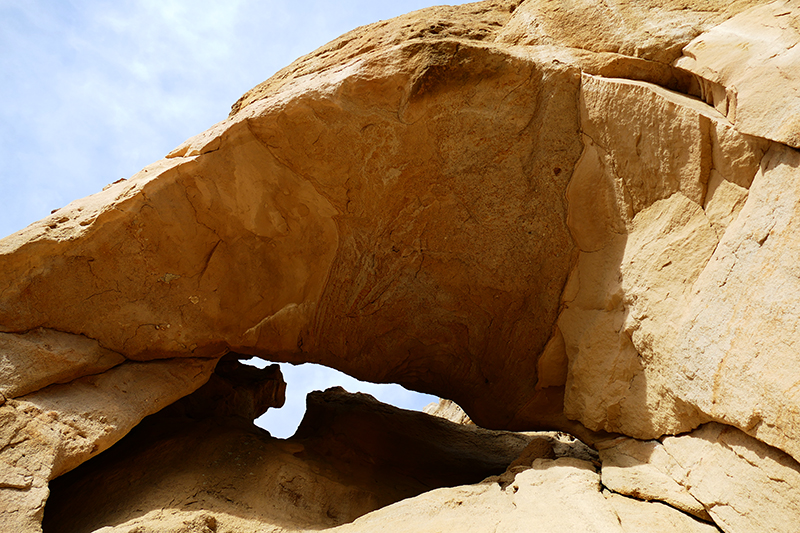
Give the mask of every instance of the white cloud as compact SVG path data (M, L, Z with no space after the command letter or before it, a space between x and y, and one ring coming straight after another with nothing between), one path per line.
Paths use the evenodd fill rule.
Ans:
M238 96L295 59L354 27L436 3L429 0L398 1L238 0L215 2L208 0L149 0L110 2L91 0L64 2L33 0L16 2L0 0L0 80L0 195L6 206L0 213L0 236L8 234L75 199L96 192L109 182L131 175L164 155L187 138L223 119Z

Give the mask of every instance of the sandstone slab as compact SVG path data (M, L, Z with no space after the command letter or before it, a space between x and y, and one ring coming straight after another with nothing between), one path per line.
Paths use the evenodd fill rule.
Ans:
M694 497L701 501L718 526L727 533L733 533L749 531L780 532L795 527L800 513L798 493L800 489L800 465L790 456L755 439L736 429L717 424L709 424L687 436L670 437L664 438L664 448L681 466L683 471L674 473L675 478L685 486Z
M687 98L668 94L655 97L668 108L656 107L654 124L681 124L668 115L687 112L682 142L696 136L696 145L676 156L656 156L657 169L646 158L658 153L658 146L642 149L639 139L676 144L668 131L639 136L640 126L625 127L636 134L614 133L616 119L599 117L600 109L614 109L604 102L604 94L615 95L615 105L623 105L622 88L633 93L646 89L644 84L585 78L582 91L587 144L568 191L570 226L582 251L564 294L566 306L558 321L570 362L566 401L567 415L582 421L588 428L622 432L643 439L689 430L708 420L722 420L796 456L794 433L797 426L794 393L797 378L787 346L795 344L793 257L796 151L775 144L766 155L767 141L738 133L725 118Z
M450 400L440 398L438 402L427 405L423 410L426 414L440 417L455 423L467 425L471 425L474 424L466 413L455 403Z
M577 0L567 4L543 0L531 0L520 3L498 37L499 41L529 45L546 44L586 50L596 53L613 53L656 63L669 64L680 56L682 49L701 32L720 23L737 13L759 2L755 0L710 0L699 4L685 0L614 0L610 1L592 0Z
M601 452L603 464L603 483L619 493L663 501L692 512L693 502L699 502L717 526L727 533L757 531L772 532L787 531L795 527L800 511L797 504L800 487L800 465L786 453L766 445L735 428L711 422L688 434L647 442L623 439Z
M23 533L39 531L45 502L48 496L48 482L108 448L120 439L146 416L155 412L196 389L206 381L213 370L216 360L186 359L145 363L126 363L98 375L80 378L68 384L54 385L31 394L7 401L0 409L0 462L3 478L0 487L0 526L3 530Z
M269 408L282 408L286 399L286 386L279 365L274 364L261 369L240 362L241 354L230 353L217 362L214 372L206 383L197 391L160 411L165 415L184 416L194 419L208 418L213 416L223 418L239 418L251 422L265 413Z
M398 503L367 515L350 524L331 530L344 533L381 530L422 533L448 531L480 532L497 531L543 533L559 532L628 533L645 524L649 531L691 533L708 533L719 531L713 526L699 522L665 505L656 512L641 509L650 505L656 505L602 493L598 476L592 464L575 458L538 459L527 469L514 469L508 481L501 475L501 483L492 478L478 485L439 489ZM649 522L642 521L643 515L649 516Z
M792 346L798 342L798 318L797 297L800 285L795 274L798 257L796 241L800 191L797 186L800 164L800 156L796 150L776 144L765 157L737 219L731 223L705 269L695 282L691 299L679 333L680 343L676 352L674 390L677 395L700 409L709 416L737 427L762 441L785 451L796 458L800 457L797 441L800 430L798 388L800 363Z
M713 524L701 522L666 505L656 502L645 502L604 491L605 498L618 516L622 530L626 533L637 533L645 531L651 531L675 533L719 533L719 529Z
M777 141L800 149L800 81L796 69L800 56L797 46L800 41L800 3L794 0L779 0L755 6L712 28L689 43L675 64L696 76L699 95L726 115L740 131Z
M531 57L523 50L457 37L419 38L356 55L340 65L290 82L174 151L168 158L90 198L76 202L3 242L0 267L7 275L0 282L0 330L17 333L38 325L84 336L134 361L179 357L218 357L230 350L274 360L324 363L364 380L400 383L410 388L452 398L484 426L534 428L561 415L560 390L537 390L538 359L552 334L562 289L576 252L565 222L564 192L581 147L577 101L580 78L576 68Z
M603 486L616 493L647 501L660 501L703 520L712 521L702 503L692 496L687 488L674 479L671 474L679 468L678 462L667 453L660 441L643 441L627 438L620 438L612 442L601 446L600 457L602 464L601 476Z
M125 358L121 355L101 347L97 342L84 337L39 328L24 334L0 334L0 394L6 398L13 398L37 391L55 383L64 383L87 375L98 374L124 362Z
M744 198L766 148L766 141L738 133L726 118L705 103L649 84L626 80L610 80L584 74L581 93L582 127L586 147L568 188L568 223L581 252L563 294L564 308L557 323L569 362L565 401L566 414L590 428L614 431L644 439L686 431L708 420L708 415L677 392L670 369L674 367L682 316L692 296L692 288L717 247L719 236L742 207ZM716 214L710 219L703 207L711 204Z
M217 360L231 352L277 361L322 363L370 381L391 382L452 399L483 427L568 429L596 444L606 430L657 441L604 450L609 485L652 502L639 502L602 492L593 455L559 455L560 438L502 434L393 411L331 392L312 397L312 412L292 442L278 443L250 426L250 418L282 399L283 390L225 360L202 394L162 412L188 427L184 441L169 434L171 422L138 428L160 446L129 445L84 479L120 479L149 460L162 471L137 472L135 492L115 484L100 514L69 517L68 505L51 516L85 521L72 527L185 531L259 527L264 512L271 528L328 528L362 517L342 530L462 529L631 531L649 522L666 531L708 531L709 527L660 501L735 531L785 527L799 516L777 487L794 494L798 449L797 272L797 125L795 77L798 2L684 2L492 0L463 6L435 8L356 30L291 65L241 98L227 119L184 143L159 162L0 241L0 492L0 528L37 532L49 481L109 448L142 419L204 384ZM212 492L201 489L192 469L216 475ZM240 506L232 479L253 489ZM465 486L510 465L510 470L483 483ZM743 494L749 485L759 488L751 502ZM706 102L677 93L695 90ZM90 493L92 483L71 478Z

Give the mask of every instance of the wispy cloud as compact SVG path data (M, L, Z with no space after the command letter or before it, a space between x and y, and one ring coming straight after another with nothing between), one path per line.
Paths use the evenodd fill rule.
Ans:
M429 0L396 1L234 0L224 2L177 0L148 0L109 2L90 0L64 2L0 0L0 137L0 196L5 204L0 213L0 237L8 234L74 199L96 192L109 182L130 175L163 156L187 138L206 129L226 116L230 106L241 94L295 59L354 27L436 3Z

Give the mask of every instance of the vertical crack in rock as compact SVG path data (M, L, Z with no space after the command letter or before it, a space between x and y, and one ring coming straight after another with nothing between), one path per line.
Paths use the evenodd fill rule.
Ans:
M713 216L721 230L712 233L712 224L701 206L708 205L706 190L712 164L731 180L745 183L754 175L766 144L764 140L738 134L726 119L704 104L649 84L622 80L609 80L585 75L582 87L583 120L581 129L589 141L568 190L570 228L583 251L564 296L566 306L558 319L570 359L566 404L568 416L581 420L586 426L647 438L690 430L710 418L679 396L663 369L673 367L676 335L694 283L709 263L725 227L742 203L738 196L728 204L727 221ZM625 116L626 108L638 108L637 115ZM671 155L678 145L686 146L676 158ZM596 373L597 364L605 365L606 372ZM716 176L715 188L719 192L720 180ZM722 177L733 188L741 187ZM648 147L643 150L642 139L647 139ZM726 201L716 196L720 206Z

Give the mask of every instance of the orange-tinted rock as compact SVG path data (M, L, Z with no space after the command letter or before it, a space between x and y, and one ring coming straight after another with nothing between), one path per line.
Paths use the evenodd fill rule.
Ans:
M24 533L38 531L48 493L48 481L70 470L107 449L126 434L144 418L196 389L206 381L213 370L215 361L186 358L177 360L123 364L100 374L80 378L67 384L52 385L36 392L6 402L0 408L0 472L0 530Z
M121 532L138 526L140 531L161 531L186 521L177 531L192 531L194 521L215 523L221 532L241 528L253 531L316 530L348 522L370 511L438 487L478 482L490 475L502 473L534 437L465 426L417 412L406 411L380 403L368 395L347 393L340 388L309 394L308 411L297 435L287 440L276 440L247 420L195 409L213 399L231 406L238 386L230 371L224 371L231 386L226 401L213 381L168 409L146 420L110 451L54 482L43 530L62 533L95 531L103 526L118 527ZM537 439L557 445L561 456L580 449L579 443L568 446L544 435ZM280 387L281 381L270 379L265 371L264 387Z
M60 332L39 328L23 334L0 334L0 394L9 399L35 392L55 383L66 383L84 376L101 373L124 362L125 358L119 354L103 348L97 342L78 335L71 335Z
M800 464L784 452L766 445L735 428L711 422L690 433L649 442L621 439L600 453L603 464L603 483L614 491L647 499L660 500L693 513L706 512L724 532L760 531L777 533L793 528L800 511L798 496L800 489Z
M238 100L229 118L186 142L130 179L70 205L0 243L0 394L3 527L36 532L48 481L112 445L144 417L204 384L217 360L231 351L278 361L321 363L371 381L396 383L453 400L478 424L498 428L568 430L594 444L610 430L646 440L689 431L712 420L734 426L736 437L753 444L739 455L717 454L714 459L743 479L754 478L741 461L769 470L749 453L768 444L799 458L797 331L797 134L795 77L797 1L685 2L499 0L425 10L356 30L294 63ZM592 461L562 461L545 442L496 482L437 494L365 517L354 529L379 520L416 528L405 516L462 498L494 506L484 523L517 527L537 508L554 524L570 508L570 520L595 514L599 529L637 529L648 512L675 528L708 529L654 504L635 504L601 492ZM401 470L450 468L446 483L461 483L459 456L433 464L441 434L432 433L410 444L401 424L387 426L375 405L365 411L331 401L310 415L296 440L319 455L316 467L342 470L344 463L370 457L383 479L394 479L393 460L414 448ZM227 381L246 371L225 360L196 407L172 407L245 419L280 400L282 389L255 379L243 388ZM693 479L689 495L668 485L668 501L729 529L753 527L746 504L732 516L696 506L727 505L707 479ZM212 528L215 519L188 509L170 515L125 517L130 527L186 521L193 528ZM296 472L308 472L308 463L294 463L299 447L278 451L242 421L230 422L232 435L248 434ZM350 499L372 489L346 481L330 489L343 504L331 513L350 518L384 503L348 508ZM316 439L312 426L336 434L338 418L358 436L382 426L383 437ZM436 484L423 472L410 490L403 480L384 504ZM778 530L797 512L769 491ZM283 488L294 497L326 501L312 482ZM539 486L563 482L574 488L546 501ZM333 526L336 521L318 504L307 520ZM190 438L170 452L174 458L200 446ZM470 524L471 514L457 511L441 519ZM223 431L208 452L230 445ZM515 502L527 506L507 521Z
M0 268L8 274L1 283L0 322L5 331L23 331L35 325L83 335L131 359L222 355L227 349L277 360L322 362L363 379L401 384L454 399L484 426L532 427L559 414L558 391L536 391L538 359L550 337L575 249L565 222L564 192L581 148L578 105L579 72L571 66L530 58L521 50L463 39L424 36L349 59L346 63L288 83L176 150L170 157L95 196L78 201L3 242Z
M697 94L727 116L742 132L784 143L795 148L800 148L800 100L797 93L798 80L796 66L800 58L797 46L800 42L800 15L797 1L781 0L770 2L755 2L753 7L704 33L688 44L674 65L694 74Z

